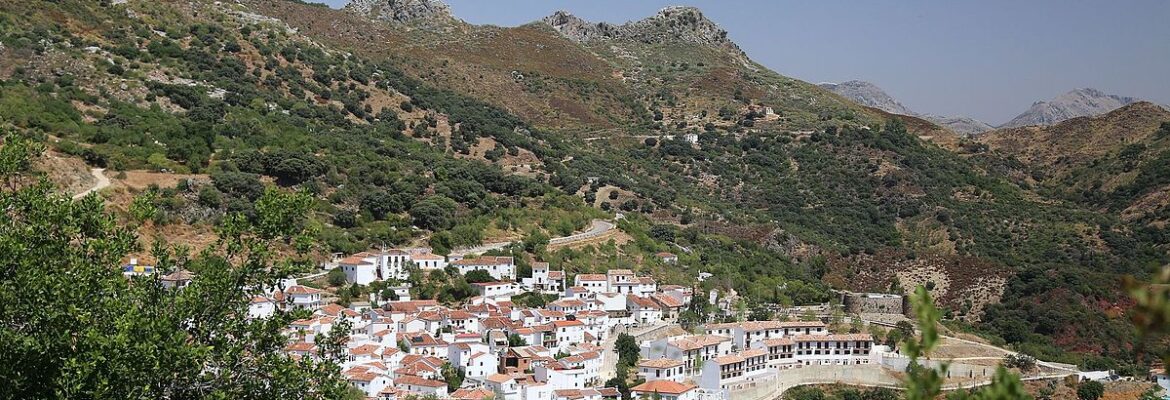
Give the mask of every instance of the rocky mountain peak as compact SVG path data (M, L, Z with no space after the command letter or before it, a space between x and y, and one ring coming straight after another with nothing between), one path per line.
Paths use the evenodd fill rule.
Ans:
M1001 126L1005 128L1010 128L1034 125L1052 125L1072 118L1097 115L1107 113L1123 106L1137 102L1135 98L1108 94L1094 88L1083 88L1070 91L1047 101L1037 101L1026 111Z
M424 27L436 27L458 21L452 14L449 6L440 0L351 0L343 9L374 19L394 23L414 25Z
M879 109L890 113L920 117L947 128L963 136L969 136L981 133L992 129L990 125L969 117L959 116L943 116L918 113L908 108L888 94L881 88L871 83L857 80L852 80L841 83L822 83L817 85L823 88L862 105Z
M862 105L876 108L890 113L913 116L918 115L890 96L880 88L872 83L856 80L853 80L841 83L822 83L817 86L819 86L856 102Z
M647 43L687 43L731 48L740 53L738 46L731 42L726 31L704 16L698 8L686 6L672 6L664 8L654 15L637 21L633 21L618 25L603 22L599 23L589 22L564 11L559 11L540 20L570 39L582 43L604 40L631 40Z

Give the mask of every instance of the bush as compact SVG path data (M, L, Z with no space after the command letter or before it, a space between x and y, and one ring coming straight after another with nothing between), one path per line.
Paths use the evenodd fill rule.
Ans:
M330 286L336 287L340 287L346 284L347 280L346 274L338 267L328 272L327 277L327 281Z
M1076 391L1078 399L1083 400L1098 400L1104 395L1104 385L1100 382L1089 380L1085 380L1079 384Z

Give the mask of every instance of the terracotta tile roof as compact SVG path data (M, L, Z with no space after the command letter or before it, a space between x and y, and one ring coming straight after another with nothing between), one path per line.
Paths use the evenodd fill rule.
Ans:
M576 274L576 280L581 281L606 281L607 279L606 275L602 274Z
M500 265L505 264L509 265L513 264L513 257L491 256L483 256L475 258L464 259L453 262L450 264L458 266L462 265L466 266L481 265Z
M502 374L497 373L486 377L487 381L499 384L501 384L513 379L510 375Z
M694 385L666 380L652 380L629 389L632 391L646 393L655 393L675 395L680 395L696 388Z
M195 276L192 272L185 270L180 269L173 272L169 274L164 275L159 279L166 281L173 281L190 280Z
M446 259L442 256L429 253L425 253L423 254L417 254L412 256L412 259L416 260L437 261L441 261Z
M450 397L457 400L480 400L488 398L495 398L495 392L486 388L480 387L478 388L461 388L450 394Z
M295 285L290 287L285 290L285 294L291 295L310 294L318 294L323 292L322 290L300 285Z
M717 345L717 344L732 340L729 338L724 336L714 335L691 335L669 341L668 343L683 350L694 350L709 346Z
M315 351L316 347L313 343L303 342L297 342L288 345L285 347L285 351L294 352L308 352Z
M663 307L672 308L678 308L684 305L682 301L672 296L661 294L653 294L651 297L660 305Z
M607 275L634 275L634 271L627 269L612 269L607 271Z
M559 280L564 278L564 272L562 271L549 271L548 276L549 280Z
M394 380L395 385L407 385L427 387L444 387L448 384L442 381L426 379L420 377L407 375L400 377Z
M720 365L733 364L731 363L743 362L750 358L763 356L767 354L763 349L752 349L736 354L728 355L714 358L713 361Z
M658 359L646 359L638 361L637 366L640 367L664 369L680 366L685 364L685 361L666 358L660 358Z
M790 338L776 338L774 339L770 339L763 341L763 345L770 347L792 345L796 343Z
M370 262L361 257L356 256L352 256L343 259L339 261L339 264L350 265L356 266L357 265L374 265Z

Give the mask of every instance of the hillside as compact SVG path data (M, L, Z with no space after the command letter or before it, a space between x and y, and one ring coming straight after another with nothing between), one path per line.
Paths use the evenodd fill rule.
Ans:
M501 238L528 238L516 254L563 263L571 273L621 266L648 269L666 282L685 284L700 270L719 273L703 289L734 290L753 302L804 303L826 301L829 287L886 291L931 285L953 319L1027 349L1073 362L1100 355L1126 360L1132 333L1121 314L1105 312L1125 305L1118 284L1082 286L1080 280L1107 282L1165 260L1166 239L1129 229L1112 208L1096 208L1036 190L1002 170L1003 159L957 154L939 145L957 139L930 121L857 105L815 85L782 76L751 61L718 27L694 8L670 8L645 19L621 25L587 23L565 13L512 29L461 22L434 1L362 1L344 11L291 1L135 1L114 5L72 0L40 5L6 0L0 11L0 119L16 134L47 143L52 150L135 179L142 173L186 177L157 185L131 185L112 196L125 221L166 239L175 228L206 231L229 215L255 216L255 204L266 191L301 192L312 201L309 241L322 253L360 251L376 245L430 245L438 252ZM629 215L621 228L632 240L584 249L543 250L539 238L568 234L617 211ZM677 268L633 261L677 245L697 249ZM1050 296L1062 299L1059 305L1037 306ZM1079 317L1051 321L1060 312Z
M1162 227L1168 222L1166 209L1170 202L1167 195L1170 191L1165 175L1167 153L1170 149L1170 111L1149 102L1136 102L1100 116L1074 118L1049 127L1030 127L996 130L978 138L991 149L1018 159L1040 182L1059 196L1096 208L1119 211L1125 220L1142 220Z

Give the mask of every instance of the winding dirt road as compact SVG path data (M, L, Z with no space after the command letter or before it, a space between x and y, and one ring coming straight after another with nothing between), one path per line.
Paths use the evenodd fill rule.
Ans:
M80 199L90 194L101 190L109 186L110 186L110 181L104 174L105 168L93 168L90 172L97 181L94 186L73 196L74 200Z

